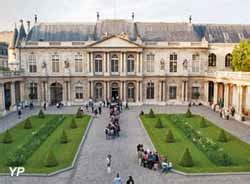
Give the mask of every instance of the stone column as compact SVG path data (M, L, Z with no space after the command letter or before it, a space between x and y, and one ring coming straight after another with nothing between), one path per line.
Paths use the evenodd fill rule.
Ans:
M25 86L23 81L21 81L20 84L20 100L22 103L25 99L24 100L25 92L25 88L24 90Z
M106 100L107 94L107 90L106 81L104 81L103 84L103 99Z
M90 56L91 70L91 75L94 75L94 65L93 58L93 54L94 53L90 52Z
M0 84L0 111L2 111L2 113L5 109L5 104L4 89L4 84Z
M124 52L123 59L123 66L124 72L123 70L124 74L122 75L126 76L127 74L127 53Z
M240 85L237 86L238 92L238 100L237 107L237 111L239 115L242 115L242 106L243 92L243 87Z
M185 102L185 81L183 81L182 84L182 101Z
M91 63L90 56L90 52L87 52L87 73L89 73L90 75L91 71Z
M124 53L120 52L120 56L119 60L120 58L119 67L119 75L121 76L123 72L123 61L124 63L123 58L123 54Z
M189 89L189 85L188 81L185 81L185 101L189 101L189 91L188 93Z
M103 68L102 71L104 75L106 72L106 52L104 52L103 57Z
M127 102L127 81L124 81L124 101Z
M229 108L229 85L230 84L226 83L224 85L224 108L227 109Z
M162 92L163 96L162 99L165 103L166 99L166 82L164 80L162 85L163 87Z
M91 94L91 81L89 81L88 84L88 96L89 98L92 97Z
M214 98L213 103L216 104L218 103L218 83L216 82L214 82Z
M141 51L140 58L140 73L142 76L143 72L143 53Z
M123 81L120 81L120 100L123 101Z
M209 81L205 81L204 84L204 101L208 106L208 95L209 85Z
M139 97L140 93L140 82L138 81L136 81L136 102L137 104L140 100L140 95Z
M139 58L140 56L139 52L137 52L135 66L135 72L137 75L140 71L140 62Z
M161 96L162 92L161 94L162 90L162 84L161 86L162 82L161 79L158 83L158 90L159 88L158 93L158 101L162 102L160 101L162 101L161 99L162 97Z
M144 99L143 92L143 81L140 81L140 100L142 103Z
M107 81L107 98L110 99L110 81Z
M11 106L13 110L16 110L16 106L14 105L16 105L15 92L15 82L12 82L11 85Z
M110 53L108 51L107 56L107 75L110 75Z

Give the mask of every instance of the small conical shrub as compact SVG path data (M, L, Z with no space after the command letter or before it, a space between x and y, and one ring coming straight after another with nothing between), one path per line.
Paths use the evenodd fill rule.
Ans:
M45 118L45 115L42 109L39 111L38 117L41 118Z
M188 108L186 114L187 119L188 118L192 117L192 112L191 114L190 108Z
M193 162L190 152L188 148L187 147L181 159L180 164L181 166L186 167L192 167L194 165Z
M151 118L155 118L155 115L153 109L151 107L149 114L150 119Z
M65 144L68 143L68 137L65 130L63 130L60 138L60 142L61 144Z
M13 142L12 136L11 135L9 131L10 130L7 130L4 135L3 140L4 145L5 144L9 144Z
M164 127L160 118L158 118L156 124L155 123L155 128L164 128Z
M32 127L32 125L30 119L27 119L24 124L24 129L31 129Z
M175 142L173 134L170 128L168 132L167 131L166 141L167 143L171 143Z
M218 137L218 141L221 142L227 142L228 141L225 131L221 129L221 130Z
M206 128L207 126L207 125L206 121L204 117L202 117L200 123L200 128Z
M73 117L70 124L70 128L73 129L77 128L77 125L74 118Z
M83 113L79 107L76 114L76 118L82 118L83 117Z
M54 167L58 165L58 163L54 154L52 150L50 150L45 161L45 166L48 167Z

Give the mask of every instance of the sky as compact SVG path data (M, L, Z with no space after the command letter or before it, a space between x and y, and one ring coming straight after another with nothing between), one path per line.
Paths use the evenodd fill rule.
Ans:
M19 24L19 20L22 19L25 21L29 20L34 24L34 14L38 14L38 22L92 22L96 20L96 11L100 12L100 19L111 19L115 18L120 19L131 19L131 13L135 12L135 21L154 21L177 22L187 22L189 15L192 15L193 21L195 23L223 23L250 24L250 15L249 10L250 4L250 0L0 0L0 31L9 30L13 30L15 23Z

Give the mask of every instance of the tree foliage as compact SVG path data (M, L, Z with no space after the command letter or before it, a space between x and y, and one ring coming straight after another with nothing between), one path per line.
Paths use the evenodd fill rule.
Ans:
M186 114L187 119L188 118L192 117L192 114L190 108L188 108Z
M13 142L12 136L11 135L9 131L10 130L7 130L4 135L3 140L4 145L5 144L9 144Z
M175 140L172 132L170 128L167 133L166 140L167 143L171 143L175 142Z
M58 165L58 163L54 154L52 150L50 150L45 161L45 166L48 167L54 167Z
M32 129L32 125L30 119L27 119L24 124L24 129Z
M207 126L207 125L206 121L204 117L202 117L200 121L200 128L206 128Z
M224 130L222 128L218 136L218 141L220 142L224 142L224 143L228 141L228 139Z
M153 109L151 108L149 112L149 117L151 118L155 118L155 115Z
M156 124L155 123L155 128L164 128L164 127L160 118L158 118Z
M45 118L45 115L42 109L40 109L38 116L40 118Z
M77 128L78 127L76 123L74 118L73 117L70 124L70 128L73 129Z
M250 40L242 40L239 45L236 45L232 53L232 68L235 72L236 71L250 72Z
M181 159L180 164L181 166L186 167L192 167L194 165L193 162L191 155L191 154L188 148L187 147Z
M60 143L63 144L69 143L68 142L68 137L65 130L63 130L61 135L60 138Z

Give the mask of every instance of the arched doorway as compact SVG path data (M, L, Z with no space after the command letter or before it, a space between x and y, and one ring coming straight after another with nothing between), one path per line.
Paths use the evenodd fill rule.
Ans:
M50 87L50 88L51 104L53 105L55 104L63 101L63 88L61 84L57 82L53 83L52 83Z
M111 85L111 96L112 100L118 100L119 98L119 86L117 82L113 82Z
M103 98L103 87L102 83L99 82L95 84L95 89L94 94L95 92L95 98L97 101L101 101Z

